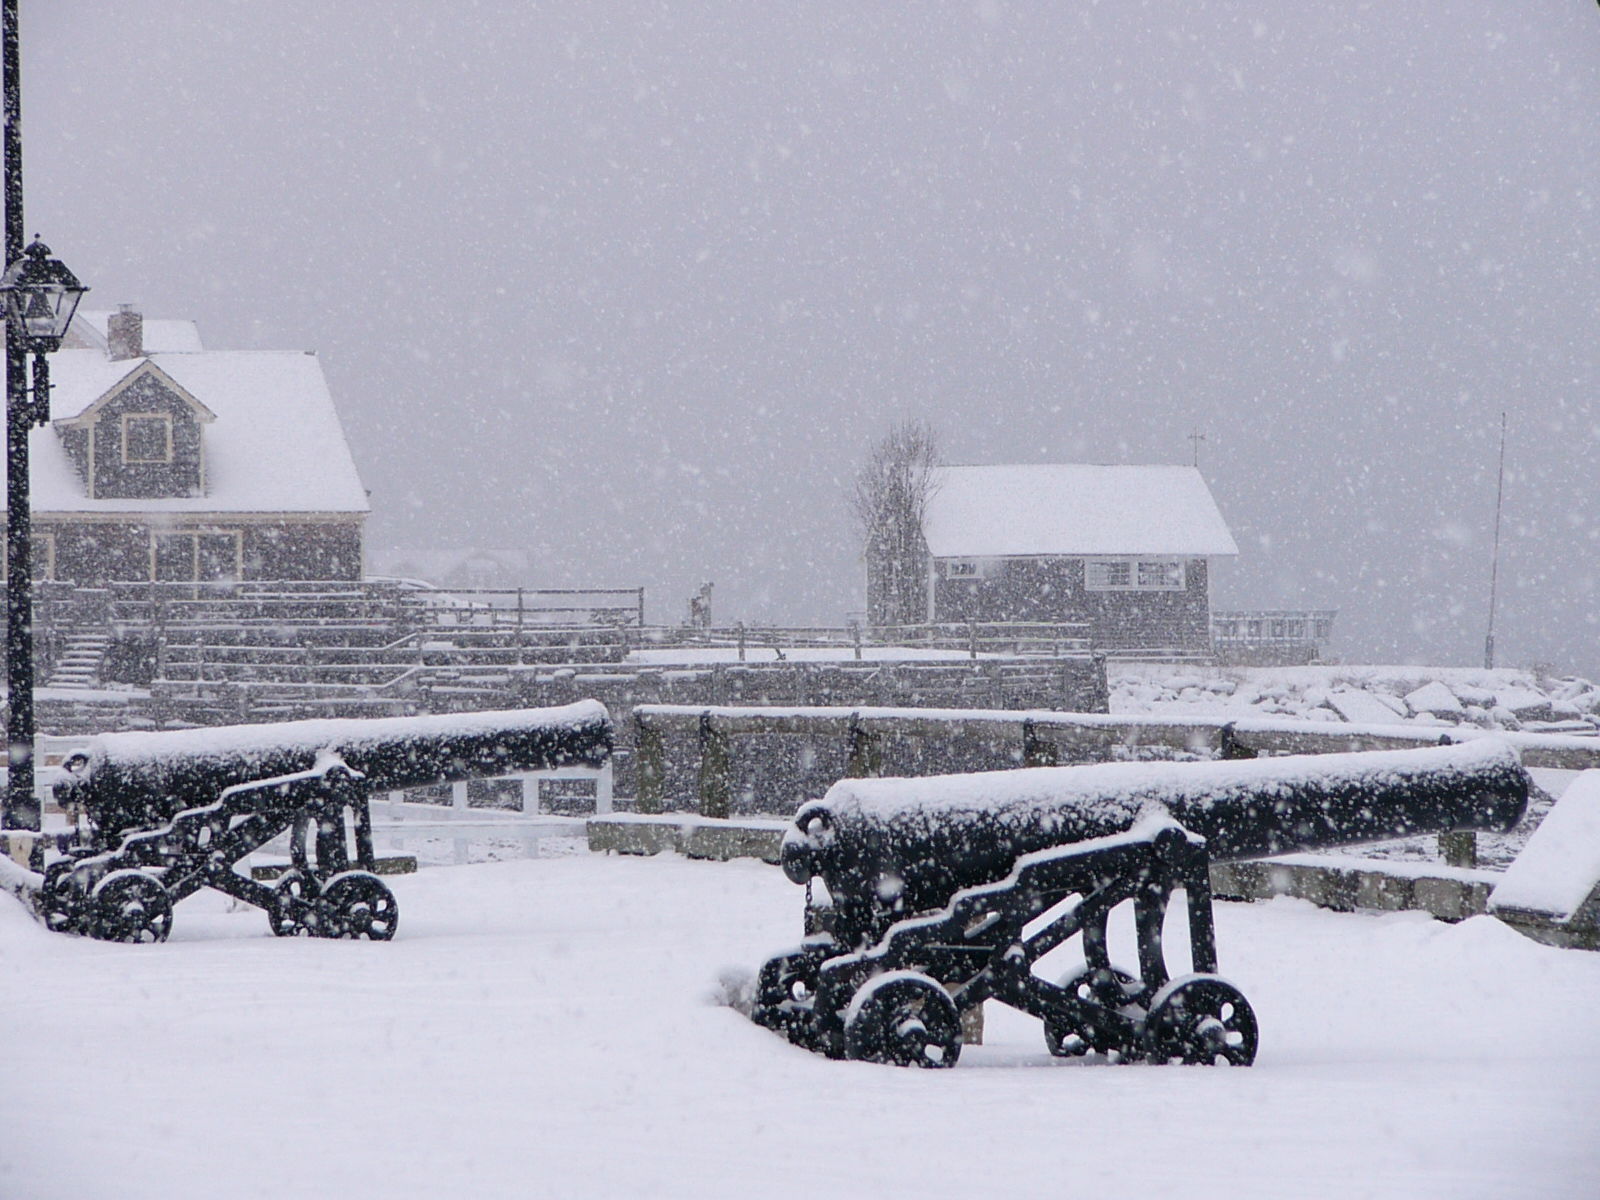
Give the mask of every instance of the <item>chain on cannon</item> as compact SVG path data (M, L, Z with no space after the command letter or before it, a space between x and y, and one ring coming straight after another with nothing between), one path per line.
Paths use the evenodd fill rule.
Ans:
M1099 1053L1117 1061L1251 1064L1259 1046L1255 1012L1238 988L1217 974L1209 863L1460 829L1507 831L1522 817L1530 785L1514 749L1499 742L1435 749L1192 764L1122 764L1040 768L924 779L845 780L800 810L783 844L783 870L809 890L803 943L766 961L757 978L753 1020L827 1056L926 1067L952 1067L961 1054L963 1014L992 999L1041 1019L1047 1051L1060 1058ZM1162 934L1171 897L1185 893L1190 971L1174 977L1167 966ZM1112 913L1130 906L1137 943L1136 963L1113 963L1107 932ZM1042 958L1076 938L1081 960L1053 980L1038 973Z
M65 805L86 815L88 826L63 839L27 900L48 928L119 942L159 942L168 938L175 904L206 886L265 910L274 935L390 940L399 924L395 895L375 872L369 793L571 766L601 768L610 757L613 730L604 706L588 701L562 708L392 719L310 721L176 733L102 735L66 763L68 782L58 791ZM291 866L269 887L236 868L249 854L288 833Z

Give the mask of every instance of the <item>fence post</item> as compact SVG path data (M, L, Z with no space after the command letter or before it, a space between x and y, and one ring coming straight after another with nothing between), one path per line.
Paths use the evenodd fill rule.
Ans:
M700 764L699 781L699 808L701 816L724 819L730 815L731 767L727 735L715 728L711 714L708 710L701 715L699 729Z
M862 636L859 622L853 621L848 623L853 646L855 661L861 661L863 657L862 650Z
M1235 760L1252 759L1258 757L1258 752L1237 741L1234 724L1230 722L1223 725L1219 731L1219 757L1223 760Z
M636 791L636 811L645 814L657 814L663 811L666 766L663 734L659 729L646 721L644 715L635 713L637 768Z
M1470 830L1442 832L1438 836L1438 845L1440 854L1447 866L1455 868L1476 868L1478 864L1477 842L1475 832Z
M881 742L879 737L861 726L858 712L852 712L848 732L848 756L846 770L846 778L870 778L879 776L881 772Z
M524 590L520 585L517 589L516 627L515 637L516 641L516 666L524 666Z
M1059 755L1058 748L1054 743L1039 737L1036 723L1031 720L1025 720L1022 727L1023 749L1023 766L1028 767L1055 766L1059 764Z

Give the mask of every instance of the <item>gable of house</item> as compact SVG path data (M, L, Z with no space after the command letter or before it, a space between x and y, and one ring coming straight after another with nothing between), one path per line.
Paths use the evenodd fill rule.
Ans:
M354 579L363 571L362 526L370 507L317 357L301 352L144 351L136 312L113 313L109 340L91 325L78 338L87 348L63 350L52 356L51 425L29 434L31 497L38 554L37 576L99 586L118 580L284 579Z
M215 421L215 414L151 361L144 360L76 417L54 422L54 427L90 499L154 499L201 496L205 490L205 425Z

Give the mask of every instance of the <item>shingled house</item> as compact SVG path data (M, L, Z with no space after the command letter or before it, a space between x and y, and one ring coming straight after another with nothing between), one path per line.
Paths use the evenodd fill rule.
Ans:
M205 352L192 322L145 322L128 305L116 313L79 313L60 352L52 356L51 425L35 430L30 440L35 576L88 587L126 580L359 579L363 568L362 533L369 506L317 358L308 352Z
M928 619L933 622L970 621L1087 622L1097 648L1210 652L1209 565L1212 558L1237 555L1238 549L1198 469L1174 466L998 465L945 467L935 470L923 527L927 556Z

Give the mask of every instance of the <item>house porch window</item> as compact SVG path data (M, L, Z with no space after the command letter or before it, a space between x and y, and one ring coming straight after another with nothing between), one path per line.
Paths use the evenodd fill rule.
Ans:
M242 578L242 539L239 531L197 531L191 532L152 534L151 563L151 579L160 582L213 582L236 581Z

